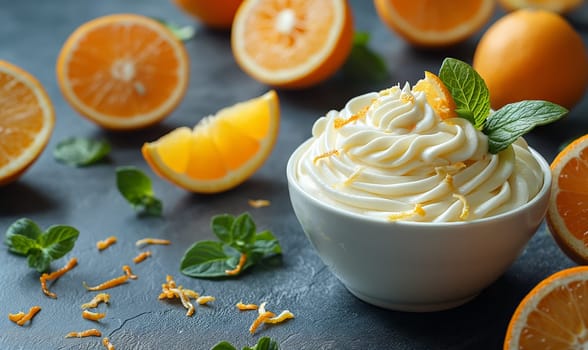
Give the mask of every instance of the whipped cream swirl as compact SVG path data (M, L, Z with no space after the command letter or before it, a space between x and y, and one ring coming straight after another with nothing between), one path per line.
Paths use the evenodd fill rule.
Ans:
M467 120L460 118L441 119L429 104L424 93L412 91L407 83L403 88L396 86L384 91L365 94L351 99L342 111L331 111L316 121L306 149L299 159L296 172L300 184L307 193L335 207L369 216L395 220L430 222L468 221L491 216L511 210L526 203L536 195L542 186L543 176L540 167L522 138L498 154L489 154L487 137Z

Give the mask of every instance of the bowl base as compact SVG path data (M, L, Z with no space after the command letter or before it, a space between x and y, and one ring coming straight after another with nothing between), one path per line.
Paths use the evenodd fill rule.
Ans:
M365 295L350 288L346 287L348 291L356 297L363 301L376 306L394 311L417 312L430 312L441 311L451 309L462 305L475 298L479 294L475 294L467 297L449 301L432 303L395 303L391 301L384 300Z

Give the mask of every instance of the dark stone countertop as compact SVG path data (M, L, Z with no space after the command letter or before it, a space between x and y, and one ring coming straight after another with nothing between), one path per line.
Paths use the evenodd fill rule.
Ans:
M29 71L44 84L56 108L56 129L44 154L18 182L0 188L0 230L3 234L10 224L22 217L29 217L45 228L54 224L69 224L82 232L72 252L52 265L54 269L62 267L70 256L79 258L79 266L50 286L59 299L49 299L41 293L37 272L28 268L25 259L0 248L0 349L103 349L97 338L64 339L65 333L97 327L120 349L208 349L223 339L239 347L255 344L260 337L269 336L279 341L283 349L500 349L508 322L518 302L535 284L553 272L574 265L557 247L543 225L511 268L473 301L452 310L430 313L410 313L390 311L371 306L353 297L324 266L303 234L289 203L285 173L286 157L309 135L313 121L331 109L340 109L351 96L405 82L417 82L425 69L437 72L443 57L453 56L470 62L479 34L457 47L435 51L414 50L398 39L376 17L372 1L352 0L357 29L371 33L371 47L387 61L391 77L383 83L354 83L339 75L319 86L302 91L279 91L282 123L277 145L265 165L248 182L226 193L206 196L188 193L153 175L141 156L140 146L181 125L193 125L202 117L234 103L262 94L269 89L245 75L236 65L231 54L228 33L211 32L181 12L168 0L102 0L0 1L0 57ZM119 133L104 131L77 115L64 100L58 89L54 66L63 41L77 26L95 17L116 12L140 13L198 27L195 37L186 43L192 67L188 94L176 111L161 124L142 131ZM236 279L219 281L188 278L179 272L179 260L188 246L196 240L213 238L208 225L212 216L223 213L239 214L249 210L260 229L269 229L278 237L284 252L280 266L260 265ZM171 246L153 246L153 257L133 268L139 279L109 291L112 299L105 318L97 324L80 318L80 305L91 297L80 282L97 283L120 274L121 265L129 262L139 251L133 242L147 236L169 238ZM114 168L130 164L145 170L153 180L155 192L165 205L162 218L138 218L116 189ZM114 148L107 162L87 168L71 168L55 161L51 154L57 142L71 135L107 139ZM588 96L563 121L534 131L526 139L550 161L562 143L588 131ZM156 299L168 273L180 284L218 299L208 307L198 307L194 317L187 317L181 304ZM267 300L269 310L290 309L297 317L280 326L261 327L254 336L247 331L255 315L238 312L233 305L240 300L259 303ZM37 304L43 308L30 325L20 328L7 319L7 315ZM586 6L571 19L587 39L587 17ZM95 248L96 241L115 234L120 242L100 253ZM273 205L253 210L246 201L251 198L269 199Z

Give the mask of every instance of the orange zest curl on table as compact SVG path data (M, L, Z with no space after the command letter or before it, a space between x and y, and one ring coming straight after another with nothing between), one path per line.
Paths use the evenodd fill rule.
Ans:
M97 249L100 251L101 251L109 247L115 243L117 242L117 238L114 236L110 236L104 240L98 241L96 244Z
M144 238L144 239L137 240L135 244L138 248L139 247L147 245L170 245L171 241L166 239L150 238Z
M15 322L17 325L22 326L29 321L31 321L36 314L41 310L40 306L34 305L36 306L32 306L26 314L22 311L15 314L9 314L8 318L13 322Z
M102 339L102 345L108 350L115 350L114 344L110 343L109 338L106 337Z
M146 259L152 255L153 254L149 251L144 251L146 252L142 252L139 254L134 258L133 257L133 262L136 264L138 264L142 262Z
M81 307L82 309L95 308L102 302L108 304L110 300L110 295L107 293L98 293L92 300L87 303L82 304Z
M79 332L71 332L66 335L65 338L74 338L95 337L101 337L102 333L97 329L93 328L94 329L90 329Z
M40 277L40 281L42 290L44 294L52 298L57 298L57 295L54 293L49 291L47 287L47 281L55 280L57 279L72 269L77 265L77 260L75 257L70 259L66 265L62 268L58 270L51 273L43 273Z
M83 286L89 291L98 291L107 289L112 288L125 283L128 281L129 277L126 275L122 275L120 276L112 279L95 286L89 286L86 282L82 282Z
M83 310L82 312L82 316L85 320L86 319L94 321L97 321L105 317L107 315L104 313L100 313L92 312L87 310Z

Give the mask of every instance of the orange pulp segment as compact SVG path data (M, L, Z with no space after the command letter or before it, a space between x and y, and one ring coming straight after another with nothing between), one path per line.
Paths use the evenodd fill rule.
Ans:
M145 143L142 148L143 156L154 172L176 185L197 193L215 193L225 191L237 186L250 177L264 162L269 156L277 138L279 125L279 102L276 92L272 90L263 95L220 110L216 115L203 118L193 129L186 127L177 128L154 142Z

